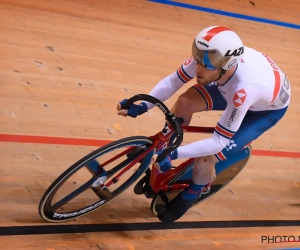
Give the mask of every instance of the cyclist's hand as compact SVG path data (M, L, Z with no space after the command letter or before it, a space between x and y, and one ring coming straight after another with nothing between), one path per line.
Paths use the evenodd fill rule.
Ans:
M118 115L127 116L127 115L134 118L146 112L147 112L148 108L147 104L144 102L140 103L139 105L135 104L132 104L128 110L124 109L121 109L121 104L125 103L128 99L124 99L123 101L117 104L117 108L118 112L117 113Z
M160 162L156 162L158 155L160 155L164 150L156 152L151 159L151 160L150 164L154 164L154 165L159 171L164 172L165 172L171 169L172 166L171 161L177 159L178 156L177 149L176 149L172 152L165 158L161 161Z

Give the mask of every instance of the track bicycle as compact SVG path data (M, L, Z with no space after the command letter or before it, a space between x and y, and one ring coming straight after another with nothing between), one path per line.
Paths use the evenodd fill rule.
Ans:
M137 195L143 195L147 198L152 199L150 208L154 216L169 202L191 182L194 163L193 157L166 172L161 172L154 167L154 165L150 166L150 160L156 151L163 150L163 153L158 156L157 161L160 161L181 145L184 133L201 133L211 134L215 131L213 127L188 126L183 125L183 119L174 115L161 101L149 95L139 94L130 98L126 103L122 105L122 109L128 109L133 102L140 101L147 101L155 105L164 113L166 121L162 130L151 136L132 136L120 139L107 144L93 151L80 159L58 176L45 192L40 201L38 210L42 219L49 222L64 222L87 214L102 207L125 191L143 175L134 187L133 192ZM248 145L233 157L220 162L215 165L216 177L212 183L203 191L198 199L193 205L194 206L202 202L218 192L235 178L245 166L251 155L252 147ZM67 194L58 194L63 185L67 185ZM168 141L173 133L176 135L173 144L169 145ZM74 176L80 177L80 181L71 181ZM79 174L79 170L85 170L84 174ZM78 202L73 201L78 198Z

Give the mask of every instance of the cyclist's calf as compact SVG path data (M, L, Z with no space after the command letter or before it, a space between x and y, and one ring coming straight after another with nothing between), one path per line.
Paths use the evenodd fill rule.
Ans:
M177 100L171 110L177 117L181 117L185 120L184 121L183 125L189 125L190 122L192 118L193 113L191 108L193 104L189 98L181 95Z
M198 185L205 185L211 182L213 179L215 175L215 165L218 161L216 157L213 154L212 156L208 156L196 158L194 159L195 165L193 171L193 182Z

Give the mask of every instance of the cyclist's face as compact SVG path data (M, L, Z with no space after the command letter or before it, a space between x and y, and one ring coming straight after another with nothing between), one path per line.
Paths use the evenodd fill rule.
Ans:
M210 70L204 67L201 63L197 63L196 70L196 80L199 85L205 85L209 84L214 81L220 76L221 70L221 69Z
M219 78L222 69L221 68L223 61L221 54L216 50L211 50L207 51L199 50L195 44L194 42L192 48L192 53L193 57L197 64L196 69L196 80L199 85L206 85L214 81Z

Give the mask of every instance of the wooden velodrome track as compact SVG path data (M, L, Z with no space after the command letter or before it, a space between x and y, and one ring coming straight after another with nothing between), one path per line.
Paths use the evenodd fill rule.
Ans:
M212 9L197 9L198 0L181 0L177 2L134 0L68 0L38 1L0 0L0 109L1 113L0 136L0 249L56 249L123 249L271 249L300 247L300 170L299 118L300 102L300 48L299 16L300 8L298 0L248 1L231 0L219 1L201 1L201 6ZM139 93L148 93L157 82L177 69L190 54L192 40L202 27L217 24L228 26L238 32L247 46L251 46L270 55L286 73L292 85L292 102L284 119L271 130L267 132L253 144L253 156L245 169L234 181L212 198L192 209L178 222L186 222L184 230L175 224L172 228L163 229L149 210L150 201L144 197L134 195L131 188L101 209L75 220L62 224L78 226L60 231L56 224L47 223L40 218L37 211L39 200L51 182L69 166L83 156L109 141L132 135L151 135L161 129L164 121L158 109L154 109L141 117L134 119L117 116L115 107L118 101ZM214 126L220 114L216 111L194 115L192 125ZM262 243L262 236L285 236L295 236L298 242L274 244ZM188 222L217 222L217 229L210 224L193 228ZM234 227L235 223L242 220L263 222L252 227L245 222L242 227ZM121 223L117 231L109 232L103 224ZM82 225L100 225L94 232L84 233ZM188 88L190 83L165 103L171 107L178 95ZM246 20L247 16L231 17L230 13L254 16L263 20ZM266 226L265 220L283 220L282 224L276 223ZM185 135L184 143L194 141L193 135ZM138 223L142 228L130 228L131 223ZM157 223L153 230L147 230L152 223ZM278 21L271 25L266 19ZM222 221L233 221L223 226ZM187 4L175 7L179 2ZM287 220L295 220L289 226ZM225 12L214 13L214 9Z

